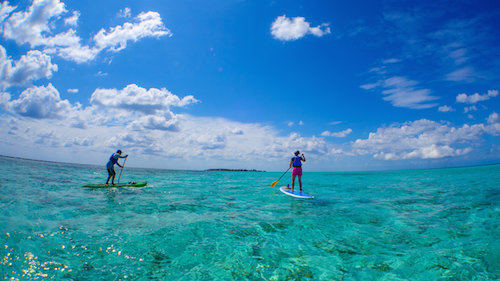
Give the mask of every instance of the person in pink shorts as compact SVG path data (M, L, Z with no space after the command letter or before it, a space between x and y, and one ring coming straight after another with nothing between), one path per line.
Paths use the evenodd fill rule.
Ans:
M290 169L293 165L292 178L292 182L291 191L292 193L294 191L294 187L295 177L298 176L298 179L300 188L300 192L302 192L302 184L301 180L302 172L302 162L306 161L304 154L301 154L301 156L299 156L300 152L296 151L294 154L296 155L291 159L290 164Z

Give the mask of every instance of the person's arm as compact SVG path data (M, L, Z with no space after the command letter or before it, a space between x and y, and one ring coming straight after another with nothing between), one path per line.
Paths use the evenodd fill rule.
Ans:
M129 155L121 156L120 154L119 158L127 158L128 156Z
M305 162L306 162L306 158L305 158L304 154L300 155L302 156L302 161Z

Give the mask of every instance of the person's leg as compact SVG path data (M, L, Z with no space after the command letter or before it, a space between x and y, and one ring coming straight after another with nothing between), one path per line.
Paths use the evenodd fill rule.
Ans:
M300 192L302 192L302 188L301 175L298 175L298 179L300 188Z
M292 183L291 192L295 191L294 190L294 183L296 175L294 174L292 174L292 181L291 185Z
M114 181L115 179L116 171L115 173L114 169L109 169L108 172L110 173L110 177L112 177L112 185L115 185Z
M111 180L112 174L112 170L108 168L107 167L108 177L106 183L107 186L109 183L110 178Z

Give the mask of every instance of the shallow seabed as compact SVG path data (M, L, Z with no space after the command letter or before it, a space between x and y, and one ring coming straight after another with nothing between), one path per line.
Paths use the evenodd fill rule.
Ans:
M500 280L500 165L449 169L386 172L310 173L304 172L305 191L316 196L312 201L288 197L269 185L282 173L244 172L208 172L137 169L125 169L122 181L149 181L148 187L141 188L85 189L82 184L103 182L107 175L103 167L40 162L0 157L0 274L4 279L105 280L422 280ZM280 184L289 183L284 177Z

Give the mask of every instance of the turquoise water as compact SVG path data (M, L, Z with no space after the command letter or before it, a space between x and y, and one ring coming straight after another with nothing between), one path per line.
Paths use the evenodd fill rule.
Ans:
M126 168L121 181L150 181L145 188L84 189L81 184L102 182L107 175L104 167L38 162L0 157L0 274L4 279L101 280L500 280L500 165L449 169L385 172L307 173L306 168L303 178L305 191L315 196L314 200L303 200L290 197L269 186L282 173L177 171ZM279 184L285 184L289 181L287 176Z

